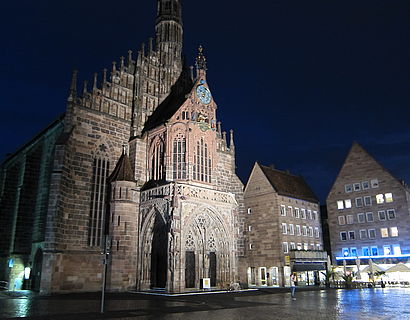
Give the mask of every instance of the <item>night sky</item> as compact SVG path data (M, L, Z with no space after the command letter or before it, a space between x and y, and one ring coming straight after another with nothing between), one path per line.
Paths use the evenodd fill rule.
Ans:
M278 169L289 170L304 177L323 203L353 141L357 141L398 178L410 182L410 89L410 0L313 1L303 0L204 1L184 0L184 52L189 63L193 65L197 46L203 44L208 62L208 82L218 106L218 117L226 131L234 128L238 173L245 183L255 160L265 165L274 164ZM136 54L142 42L154 35L156 0L52 0L22 0L18 1L3 1L0 5L1 18L0 83L0 157L13 152L64 112L72 70L78 68L80 80L92 80L93 72L99 72L132 49Z

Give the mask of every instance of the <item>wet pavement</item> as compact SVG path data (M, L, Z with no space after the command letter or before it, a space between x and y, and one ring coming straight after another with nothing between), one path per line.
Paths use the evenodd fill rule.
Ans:
M94 293L88 294L74 294L43 297L34 296L27 293L0 293L0 319L55 319L59 320L74 319L141 319L179 319L183 320L238 319L339 319L343 320L380 319L410 319L410 288L402 288L370 289L366 288L350 290L335 289L307 291L297 290L297 301L291 300L289 290L265 290L203 295L177 296L168 297L137 294L111 294L107 295L106 311L103 315L99 313L100 307L100 296Z

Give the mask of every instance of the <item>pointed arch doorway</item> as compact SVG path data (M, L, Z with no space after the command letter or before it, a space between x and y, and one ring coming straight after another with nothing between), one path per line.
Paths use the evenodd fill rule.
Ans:
M164 220L161 215L157 212L155 216L154 226L153 231L152 246L151 257L151 288L166 288L167 280L167 275L168 265L167 261L168 251L168 229L166 224Z

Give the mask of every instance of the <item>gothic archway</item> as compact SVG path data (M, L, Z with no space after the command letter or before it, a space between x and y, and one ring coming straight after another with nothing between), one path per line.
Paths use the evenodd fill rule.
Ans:
M168 260L167 258L168 254L168 229L166 223L160 214L157 212L155 216L153 231L151 250L151 288L165 288L167 280Z

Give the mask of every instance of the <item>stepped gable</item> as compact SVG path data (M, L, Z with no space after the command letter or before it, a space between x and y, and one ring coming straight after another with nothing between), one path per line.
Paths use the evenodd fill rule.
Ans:
M172 86L170 94L164 100L156 109L153 113L148 119L144 127L143 133L159 126L164 123L168 120L174 115L187 99L186 95L191 92L194 84L186 66L181 74L176 83Z
M118 161L116 166L114 170L109 179L111 181L128 181L135 182L133 170L132 170L129 157L124 153L123 153Z
M274 189L281 195L295 198L313 202L319 203L319 200L301 176L296 176L289 173L261 165L260 167Z

